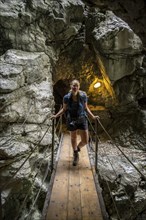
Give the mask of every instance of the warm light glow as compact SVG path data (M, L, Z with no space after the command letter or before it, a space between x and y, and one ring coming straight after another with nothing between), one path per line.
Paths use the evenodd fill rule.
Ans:
M99 88L101 85L100 81L99 83L98 81L94 86L94 88Z

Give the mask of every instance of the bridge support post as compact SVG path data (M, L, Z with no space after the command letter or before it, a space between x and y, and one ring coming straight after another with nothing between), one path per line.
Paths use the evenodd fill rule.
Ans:
M54 164L54 146L55 132L55 121L53 118L52 123L52 143L51 156L51 174L53 172Z
M98 168L97 169L98 166L98 138L97 134L98 122L99 121L95 120L95 170L97 174Z

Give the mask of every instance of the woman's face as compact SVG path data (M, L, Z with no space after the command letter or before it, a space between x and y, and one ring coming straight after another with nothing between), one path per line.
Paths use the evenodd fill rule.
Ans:
M77 82L73 82L71 85L71 89L73 93L77 93L79 90L80 86Z

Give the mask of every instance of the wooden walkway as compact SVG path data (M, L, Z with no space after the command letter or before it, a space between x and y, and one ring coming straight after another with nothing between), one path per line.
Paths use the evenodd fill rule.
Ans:
M78 166L72 166L73 154L70 142L70 138L69 135L65 135L62 144L58 163L55 177L52 191L48 209L47 214L46 220L103 220L102 214L96 189L93 176L86 147L82 148L79 154L80 158Z

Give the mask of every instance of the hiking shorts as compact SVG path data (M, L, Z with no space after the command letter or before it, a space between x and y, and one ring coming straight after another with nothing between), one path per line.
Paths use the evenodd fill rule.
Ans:
M74 131L78 129L81 130L87 130L88 129L88 125L87 118L84 116L82 116L78 118L73 118L69 120L67 120L67 129L70 131Z

